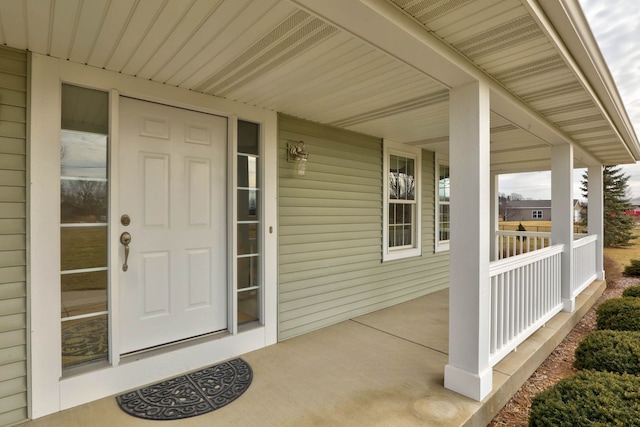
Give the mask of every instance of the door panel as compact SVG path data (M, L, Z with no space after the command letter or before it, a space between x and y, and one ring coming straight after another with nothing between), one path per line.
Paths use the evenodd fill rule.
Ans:
M120 352L126 353L184 339L227 328L228 285L227 274L227 118L126 98L120 98L120 135L117 168L119 172L119 214L128 214L132 220L129 226L120 225L120 232L130 232L131 239L127 271L122 271L125 250L121 244L119 269L121 335Z

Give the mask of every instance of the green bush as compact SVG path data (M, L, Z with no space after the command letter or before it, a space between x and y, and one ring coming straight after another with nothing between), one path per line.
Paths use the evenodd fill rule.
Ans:
M602 303L597 309L597 328L601 330L617 330L640 331L640 298L625 297L621 298L610 299Z
M582 370L591 370L633 374L635 375L640 374L640 332L634 331L619 331L604 330L591 333L579 344L575 352L575 368Z
M539 427L626 426L640 426L640 378L634 375L592 371L581 371L575 375L563 379L551 388L536 395L532 402L529 423L529 427Z
M630 260L630 265L625 266L623 274L626 276L640 276L640 260L634 259Z
M634 286L627 288L623 291L622 296L625 297L629 297L640 298L640 286Z

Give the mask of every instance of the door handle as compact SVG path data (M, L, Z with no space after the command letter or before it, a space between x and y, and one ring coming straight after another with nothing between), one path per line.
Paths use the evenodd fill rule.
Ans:
M124 245L125 251L125 258L124 263L122 267L122 270L126 272L128 268L127 262L129 254L129 245L131 241L131 237L130 233L126 232L123 232L120 237L120 243Z

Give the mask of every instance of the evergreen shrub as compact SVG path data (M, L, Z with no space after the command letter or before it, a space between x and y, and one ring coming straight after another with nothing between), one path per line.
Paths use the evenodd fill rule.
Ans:
M602 330L593 332L583 339L578 346L575 352L575 368L582 370L591 370L633 374L636 375L640 374L640 332L634 331L620 331Z
M629 297L640 298L640 286L634 286L627 288L623 291L622 296L625 297Z
M624 297L622 298L616 298L605 301L597 308L597 328L601 330L615 330L640 331L640 298Z
M640 426L640 377L634 375L592 371L581 371L574 375L563 379L551 388L537 394L532 401L529 423L529 427L575 427L598 426Z
M640 276L640 260L634 259L630 260L630 265L625 266L624 269L623 274L626 276Z

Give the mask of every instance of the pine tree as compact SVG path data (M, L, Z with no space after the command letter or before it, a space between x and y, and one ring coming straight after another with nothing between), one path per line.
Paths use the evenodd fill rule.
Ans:
M636 238L632 232L634 225L633 217L624 214L633 209L630 200L627 196L629 176L625 175L621 168L616 166L605 166L603 169L603 179L604 201L603 207L604 215L604 246L611 247L622 247L631 245L631 240ZM581 189L585 198L588 196L588 176L586 172L584 173ZM587 226L587 217L586 213L587 205L582 218L582 223Z

